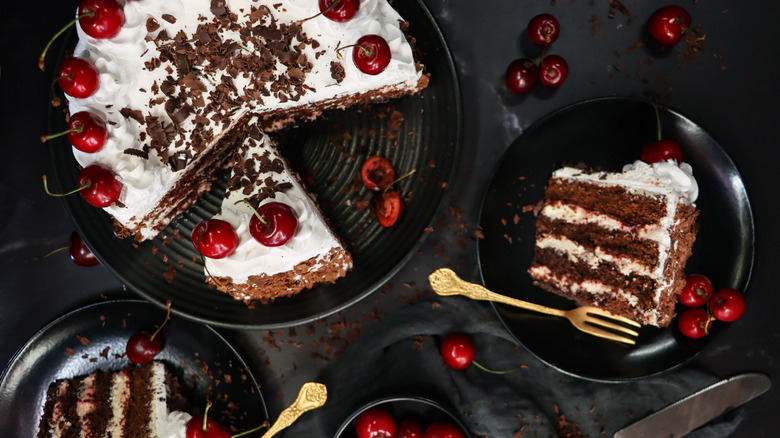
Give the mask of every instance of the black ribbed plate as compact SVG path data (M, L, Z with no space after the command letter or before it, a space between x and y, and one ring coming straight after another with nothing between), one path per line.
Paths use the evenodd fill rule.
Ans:
M316 195L324 212L353 255L354 270L334 284L322 286L295 296L250 309L245 304L206 286L201 263L189 240L194 224L216 213L225 186L224 180L163 233L170 236L177 230L180 237L164 244L160 238L140 244L114 237L109 216L101 210L90 207L78 195L65 198L65 204L79 232L100 261L130 288L160 306L172 299L174 313L214 325L237 328L271 329L307 323L350 306L385 283L408 261L428 234L423 230L433 225L444 205L461 147L461 105L459 88L453 61L438 26L425 6L417 0L398 0L393 5L410 24L410 29L431 79L429 87L420 94L365 108L329 112L316 121L286 130L281 136L282 151ZM399 175L416 168L416 174L398 186L407 200L401 218L392 228L384 229L375 222L372 209L365 206L373 196L358 183L358 170L366 157L380 154L391 160ZM61 189L74 188L78 167L65 140L52 142L50 150L56 179ZM59 132L65 128L62 110L51 110L50 132ZM395 110L404 117L399 122L393 116ZM176 275L172 279L165 277L167 271Z
M55 380L87 375L98 370L118 371L130 363L124 355L127 339L139 330L155 330L165 318L165 312L148 302L137 300L106 301L87 306L64 315L42 329L30 339L9 363L0 380L0 426L4 436L35 437L49 385ZM234 426L237 431L249 430L268 420L267 409L255 378L235 349L211 327L173 316L159 334L163 347L156 359L166 363L182 384L182 390L196 412L202 412L208 399L214 404L209 414L226 426Z
M533 125L509 147L496 170L483 202L480 219L485 238L478 241L478 256L483 283L491 290L531 302L558 308L573 308L573 302L533 286L526 271L533 257L535 218L525 207L535 205L543 196L544 188L552 172L564 163L581 163L619 172L623 165L637 160L644 145L656 139L656 123L653 107L649 102L620 98L603 98L578 103L554 112ZM748 284L754 257L754 228L751 207L738 170L724 151L710 135L685 116L667 108L660 108L663 137L676 140L683 149L685 161L691 164L700 190L696 204L700 211L698 236L685 272L707 275L716 289L726 287L744 291ZM643 326L636 346L629 346L598 338L578 331L565 319L546 316L496 304L495 309L505 325L518 341L544 362L566 373L594 380L616 381L640 378L677 367L692 358L715 338L728 324L716 322L710 336L695 340L682 336L673 320L671 326L663 329Z

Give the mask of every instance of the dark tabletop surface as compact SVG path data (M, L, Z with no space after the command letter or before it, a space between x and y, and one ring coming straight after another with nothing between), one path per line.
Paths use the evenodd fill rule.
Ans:
M761 371L776 379L780 370L780 333L775 326L780 299L774 288L780 242L775 163L780 157L777 125L780 69L775 45L780 36L776 21L780 14L780 3L773 1L729 2L719 0L676 2L691 11L693 26L703 37L701 50L687 57L684 45L660 54L634 43L646 41L643 24L655 8L650 2L623 1L624 9L612 7L610 0L574 0L525 2L425 0L449 43L461 82L464 120L462 157L443 216L420 249L387 285L346 310L305 326L269 331L224 331L251 364L262 386L272 419L291 402L303 382L316 379L323 368L376 321L416 300L432 298L426 276L439 267L450 266L468 280L478 281L476 237L482 195L503 152L530 125L552 111L577 101L604 96L653 98L679 111L711 133L739 168L752 205L756 232L755 261L747 293L748 306L745 315L727 329L685 368L696 368L721 379L746 371ZM60 200L48 197L41 188L41 175L52 170L47 150L37 139L45 130L50 73L37 70L36 59L49 36L71 16L76 2L11 2L5 5L0 28L0 122L6 154L0 165L0 252L2 256L0 283L0 364L6 364L34 333L61 314L94 301L131 296L105 267L82 268L72 264L64 253L38 261L34 258L66 244L73 227ZM553 13L561 21L562 33L552 50L568 59L570 78L557 90L537 90L522 98L507 95L501 82L504 70L513 59L537 54L523 37L528 19L541 12ZM777 388L741 408L745 412L734 436L775 436L780 422L775 414L780 398ZM528 354L529 366L545 366Z

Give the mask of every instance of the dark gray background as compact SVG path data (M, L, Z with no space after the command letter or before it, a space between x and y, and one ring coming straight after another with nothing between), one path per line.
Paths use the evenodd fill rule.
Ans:
M577 101L600 96L660 96L660 101L688 116L718 140L740 169L752 203L756 223L757 249L746 314L702 353L689 367L668 375L672 383L690 374L724 377L755 369L776 377L779 369L780 337L774 323L780 300L773 277L778 266L775 249L780 243L776 225L780 219L776 200L778 149L778 67L777 54L779 3L772 1L730 2L719 0L676 2L691 11L693 27L706 36L703 50L688 61L677 46L664 55L633 44L645 40L644 23L659 3L624 1L629 17L617 10L611 19L609 0L509 1L468 1L426 0L449 43L460 75L465 117L463 153L459 175L452 188L450 206L421 249L388 285L347 310L310 325L282 330L226 333L239 347L260 379L272 418L293 400L302 382L316 379L338 354L355 357L348 344L358 342L379 321L417 301L434 302L426 276L438 267L450 266L467 279L477 280L475 237L482 194L501 154L526 127L553 110ZM67 243L72 227L60 201L46 196L41 189L41 173L51 172L47 149L36 140L44 131L50 75L36 69L37 58L48 37L72 15L76 2L15 2L4 5L0 45L0 123L5 154L0 164L0 252L2 259L0 322L0 364L5 364L32 334L59 315L89 302L129 295L104 267L82 268L73 265L64 253L36 262L33 258ZM540 12L550 12L559 18L563 32L550 51L568 59L571 75L558 90L538 90L523 98L508 96L502 86L504 68L512 59L539 53L523 38L528 19ZM773 436L780 422L775 415L780 396L775 388L741 410L736 436ZM571 406L566 415L577 419L594 437L601 425L610 432L628 422L628 418L599 418L585 406L572 406L560 399L560 406ZM632 404L648 412L672 401L642 396L640 383ZM535 400L542 416L551 416L553 407L538 393L517 393L516 398ZM533 369L545 366L519 347L505 358L525 362ZM577 391L578 380L547 372L549 388L564 382ZM491 326L496 320L488 306L479 317Z

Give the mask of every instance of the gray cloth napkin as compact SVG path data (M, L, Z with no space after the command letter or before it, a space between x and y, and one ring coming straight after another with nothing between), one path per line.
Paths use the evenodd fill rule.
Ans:
M436 399L456 411L475 437L507 438L522 437L559 437L557 423L560 415L577 426L583 437L611 437L619 429L718 380L715 376L689 367L629 383L598 383L565 375L541 362L512 339L489 304L458 297L446 298L433 297L391 313L365 330L343 353L325 368L319 380L328 386L328 400L324 407L308 413L286 431L285 436L334 436L340 425L356 409L375 398L388 395L417 395ZM473 366L461 371L452 370L440 359L439 346L444 336L454 332L469 333L477 347L476 361L490 369L503 370L525 365L522 369L508 374L490 374ZM726 437L735 430L743 415L742 410L736 410L689 434L693 438Z

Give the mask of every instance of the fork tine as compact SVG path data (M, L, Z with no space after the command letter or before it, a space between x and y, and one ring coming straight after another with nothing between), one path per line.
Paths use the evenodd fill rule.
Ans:
M584 332L595 336L611 340L628 344L633 345L635 344L635 340L597 327L589 324L583 324L577 328L579 328Z
M596 308L587 308L587 315L594 315L609 319L618 321L623 323L629 325L636 327L641 327L641 324L635 321L628 318L622 316L614 315L606 311Z
M633 330L606 320L594 318L592 318L585 321L588 324L611 329L636 337L639 336L639 333Z

